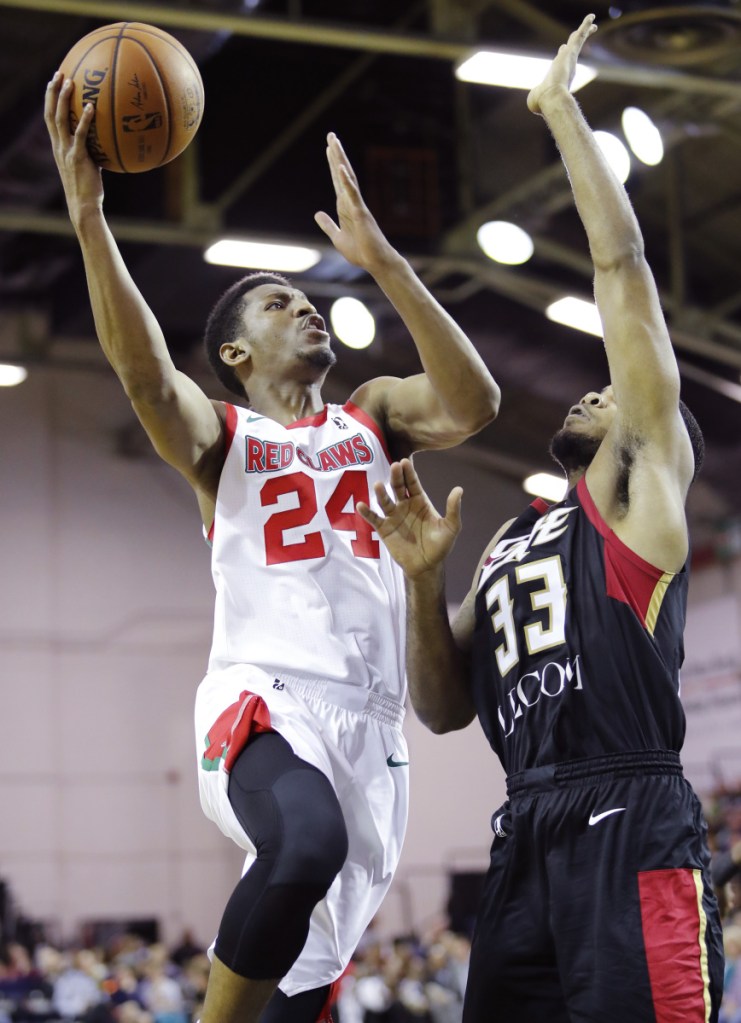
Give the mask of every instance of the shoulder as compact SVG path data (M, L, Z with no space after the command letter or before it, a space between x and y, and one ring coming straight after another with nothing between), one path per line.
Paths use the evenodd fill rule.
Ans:
M389 394L400 381L399 377L385 376L375 378L362 384L354 391L349 400L353 404L361 409L374 420L383 431L387 433L387 418Z

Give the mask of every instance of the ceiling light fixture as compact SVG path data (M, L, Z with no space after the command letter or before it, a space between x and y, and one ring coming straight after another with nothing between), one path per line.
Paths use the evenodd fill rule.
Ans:
M509 265L521 265L531 258L534 250L533 242L529 234L517 225L506 221L491 221L481 225L477 232L477 241L483 252L491 259L497 262Z
M544 58L490 50L477 50L463 59L456 65L454 73L458 80L478 84L531 90L543 80L552 63L552 58ZM575 92L597 76L597 70L578 62L570 91Z
M211 264L250 268L258 270L267 270L291 272L302 272L309 269L318 263L322 254L317 250L301 246L232 239L221 239L210 246L204 253L204 259Z
M559 502L566 496L568 484L564 477L544 472L539 472L529 476L522 482L523 489L530 494L551 501Z
M647 113L636 107L627 107L623 112L621 120L622 129L632 151L641 162L649 166L657 166L663 158L664 152L663 140L658 129Z
M599 337L603 337L603 330L599 313L595 304L586 300L572 296L567 296L553 302L545 310L547 318L553 321Z
M330 320L334 334L344 344L348 347L358 350L366 348L371 344L375 336L375 319L364 303L352 297L346 296L338 299L332 304L330 311Z
M11 364L0 364L0 387L10 387L18 385L27 379L28 373L24 367Z

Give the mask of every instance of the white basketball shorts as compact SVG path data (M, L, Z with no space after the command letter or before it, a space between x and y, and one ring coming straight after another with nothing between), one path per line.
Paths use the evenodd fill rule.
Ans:
M289 996L329 984L342 975L363 933L377 911L390 884L399 859L407 821L408 803L408 751L401 729L405 708L387 697L348 685L270 675L252 666L239 664L209 673L197 689L195 722L200 798L204 814L218 825L222 832L247 852L243 874L255 860L255 848L239 823L227 798L228 774L225 764L234 758L214 755L214 724L219 720L242 718L255 712L249 693L261 697L269 712L269 726L287 740L295 754L322 771L332 784L342 809L349 837L348 859L323 900L315 907L306 944L297 961L280 983L281 990ZM254 716L258 729L265 724L264 708Z

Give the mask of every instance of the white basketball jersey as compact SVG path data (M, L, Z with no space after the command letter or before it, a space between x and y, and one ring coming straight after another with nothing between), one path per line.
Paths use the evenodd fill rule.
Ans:
M405 602L403 575L373 530L354 510L358 500L377 508L372 484L387 481L390 461L382 431L366 412L349 402L343 406L327 405L321 413L285 427L248 409L227 405L227 454L219 483L212 539L212 570L216 591L214 634L208 671L240 662L256 665L271 674L347 683L405 702L404 636Z

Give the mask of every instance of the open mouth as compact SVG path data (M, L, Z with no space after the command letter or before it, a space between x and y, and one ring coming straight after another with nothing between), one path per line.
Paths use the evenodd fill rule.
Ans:
M590 417L582 405L576 405L572 406L568 413L566 418L576 417L586 419Z
M327 333L325 323L322 316L316 314L312 314L306 318L301 328L305 331L317 332L326 335Z

